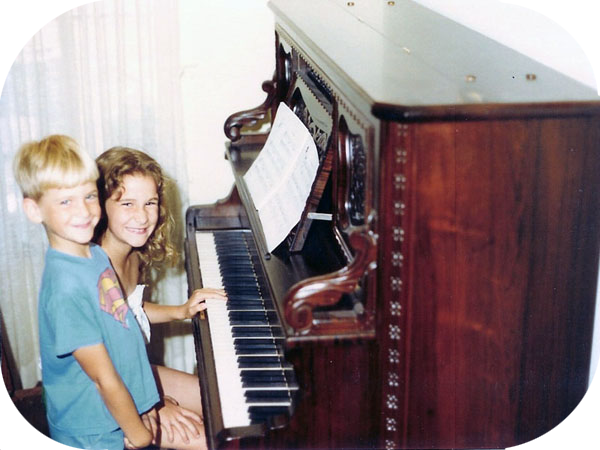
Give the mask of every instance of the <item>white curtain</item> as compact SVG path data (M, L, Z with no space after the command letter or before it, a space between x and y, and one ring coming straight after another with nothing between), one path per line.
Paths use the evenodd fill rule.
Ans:
M2 172L0 179L0 280L3 287L0 303L3 325L3 345L7 341L17 366L23 387L32 387L41 377L38 365L37 296L47 242L43 228L28 223L21 209L21 195L12 175L12 158L22 143L56 133L71 135L95 157L110 146L121 145L141 149L153 156L177 183L178 193L176 216L181 223L187 203L180 83L178 0L104 0L83 5L64 14L42 28L25 46L15 61L6 80L0 99L0 165ZM153 328L153 341L164 341L165 365L192 372L195 362L193 344L189 323L163 329ZM159 284L156 298L161 302L175 304L186 301L187 287L183 265L167 274ZM179 232L182 238L184 228L180 222Z

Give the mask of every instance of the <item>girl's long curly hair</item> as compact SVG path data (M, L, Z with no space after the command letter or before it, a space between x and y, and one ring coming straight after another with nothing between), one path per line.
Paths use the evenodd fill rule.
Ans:
M105 207L106 200L112 197L114 193L122 189L124 176L135 175L149 176L155 181L159 198L159 208L158 219L155 229L143 247L137 249L140 259L140 281L145 283L149 282L151 269L166 264L174 267L178 259L178 253L172 242L172 235L175 225L174 217L166 204L166 188L172 181L163 172L160 166L152 157L141 151L126 147L113 147L101 154L96 160L100 174L97 185L102 209L102 215L94 234L94 241L99 244L108 226L108 219Z

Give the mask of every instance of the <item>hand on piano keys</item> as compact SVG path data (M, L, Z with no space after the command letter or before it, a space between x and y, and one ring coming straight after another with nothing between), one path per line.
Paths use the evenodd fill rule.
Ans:
M181 312L183 316L182 319L189 319L194 317L198 313L206 309L206 301L209 299L220 301L227 301L227 296L225 290L216 288L202 288L194 290L194 291L186 303L181 305Z

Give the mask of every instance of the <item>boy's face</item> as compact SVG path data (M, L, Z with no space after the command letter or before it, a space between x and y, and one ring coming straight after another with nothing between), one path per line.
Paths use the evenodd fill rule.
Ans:
M48 236L50 247L60 251L77 256L89 256L88 244L92 238L95 227L99 220L101 212L96 184L90 181L71 188L48 188L37 202L31 199L24 199L24 205L27 215L32 221L44 224Z

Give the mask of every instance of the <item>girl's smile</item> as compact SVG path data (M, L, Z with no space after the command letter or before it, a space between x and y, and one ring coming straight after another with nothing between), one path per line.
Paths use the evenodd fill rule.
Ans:
M105 239L135 248L142 247L152 234L158 221L159 205L159 198L156 184L152 177L145 175L134 174L124 176L121 188L117 191L107 200L105 205L107 214L110 218L109 224L106 232Z

